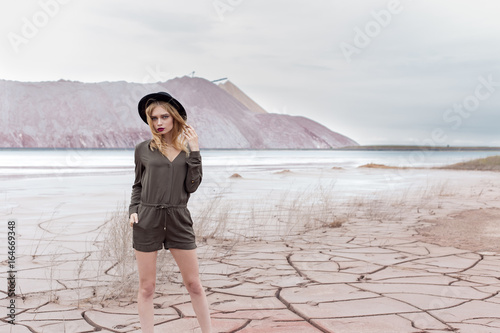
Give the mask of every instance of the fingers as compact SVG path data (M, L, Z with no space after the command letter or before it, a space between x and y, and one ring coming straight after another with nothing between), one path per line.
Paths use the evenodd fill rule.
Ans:
M186 124L186 126L184 132L185 137L189 145L191 151L198 151L199 149L198 140L198 136L194 129L189 125Z
M187 125L186 125L184 133L187 138L192 138L197 137L197 135L195 131L191 126Z
M130 215L129 222L130 226L133 226L134 223L138 223L138 214L136 213L134 213Z

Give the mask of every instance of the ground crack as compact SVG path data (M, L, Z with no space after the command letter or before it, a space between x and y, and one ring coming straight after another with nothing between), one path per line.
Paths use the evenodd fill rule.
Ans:
M326 333L330 332L326 330L320 326L313 322L311 322L311 319L305 316L301 313L294 310L291 304L283 298L282 298L280 293L283 288L280 287L276 293L276 298L287 307L287 309L296 315L300 317L306 321L308 323L322 332Z
M295 266L291 260L291 255L292 257L293 253L291 253L287 255L286 259L289 265L296 271L298 275L310 281L315 283L319 283L319 282L312 279L307 276L308 275L304 273L299 269Z

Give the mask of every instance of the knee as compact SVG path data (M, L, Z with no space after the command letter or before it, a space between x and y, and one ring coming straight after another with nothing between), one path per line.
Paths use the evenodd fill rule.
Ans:
M189 293L192 294L199 295L204 293L204 290L201 284L201 282L198 277L197 279L196 279L185 281L185 285Z
M153 296L155 291L155 281L140 281L139 286L139 292L140 296L145 297L143 298L148 298Z

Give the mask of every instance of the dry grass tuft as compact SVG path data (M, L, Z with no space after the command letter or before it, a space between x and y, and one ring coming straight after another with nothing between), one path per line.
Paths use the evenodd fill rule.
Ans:
M405 167L401 167L389 166L382 164L368 163L370 164L367 164L359 166L359 168L363 168L386 169L408 169Z
M340 218L336 218L331 222L324 224L324 227L329 228L337 228L341 227L344 223L348 221L346 217L338 217Z
M500 155L495 156L491 156L486 158L476 159L470 161L458 163L446 166L436 168L440 169L444 169L465 170L469 170L492 171L500 171Z
M292 173L292 171L288 169L283 169L285 170L278 171L273 173L278 174L283 174Z
M240 174L236 173L232 174L229 178L243 178Z
M128 205L124 202L116 207L116 209L111 215L105 226L95 242L98 248L96 256L98 263L98 275L104 274L104 280L96 290L93 298L86 300L91 303L98 303L103 304L109 301L123 300L130 301L135 300L139 281L135 259L135 252L132 247L132 228L129 223ZM157 279L158 283L170 281L175 278L176 275L174 262L171 256L166 254L165 251L158 251L157 266Z
M275 239L282 239L288 236L323 227L339 227L349 219L349 213L338 213L344 210L338 207L343 204L334 196L333 183L326 186L319 186L306 191L286 191L277 195L272 192L258 196L254 200L242 202L238 200L233 200L222 191L196 210L195 221L195 231L198 239L205 242L211 239L241 241L250 241L274 238Z
M135 275L134 251L132 249L132 229L128 222L128 208L125 202L117 206L116 210L112 213L102 232L104 236L101 240L96 242L99 249L98 257L100 268L106 276L112 278L108 288L101 288L98 297L100 301L115 299L132 294L137 282L137 278Z

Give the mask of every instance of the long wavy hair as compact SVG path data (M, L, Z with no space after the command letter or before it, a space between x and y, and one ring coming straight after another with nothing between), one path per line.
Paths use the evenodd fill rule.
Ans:
M168 112L173 119L173 126L171 132L172 146L178 150L184 151L189 156L189 150L187 142L182 134L186 126L186 122L180 115L176 109L168 103L161 101L155 101L147 107L145 112L147 116L147 121L149 125L152 135L152 140L150 144L150 150L158 149L166 158L165 149L167 145L162 138L162 134L155 130L151 116L153 110L156 106L160 106Z

